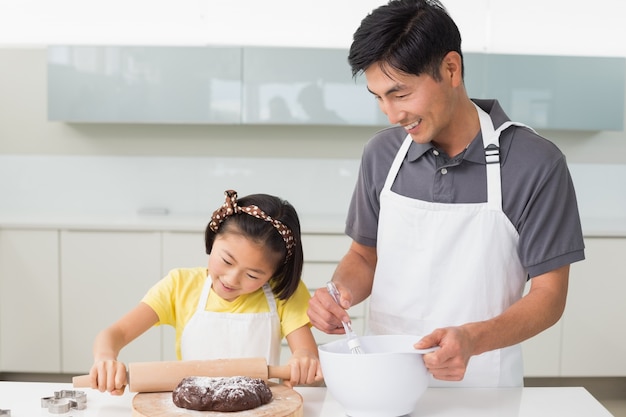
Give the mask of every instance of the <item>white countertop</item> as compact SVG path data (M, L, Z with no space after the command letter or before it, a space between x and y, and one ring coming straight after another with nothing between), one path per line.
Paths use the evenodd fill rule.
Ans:
M210 215L150 214L99 214L85 215L59 214L43 215L10 213L12 214L0 214L0 229L34 229L87 230L159 231L196 232L204 233L206 226L210 220ZM344 234L345 216L338 214L299 214L302 233L317 233Z
M128 231L148 231L203 232L209 220L208 216L171 214L122 214L110 215L104 214L82 215L66 215L0 214L0 229L38 229ZM584 237L626 237L626 217L615 217L593 218L589 217L581 219ZM343 234L345 226L345 216L341 214L305 214L300 215L302 233L333 234Z
M582 387L552 388L459 389L443 388L430 388L425 393L411 417L435 416L440 417L562 417L612 417L609 412ZM11 417L53 416L94 417L128 417L131 413L131 404L134 393L126 392L121 398L87 389L87 409L79 411L73 410L69 413L61 414L52 414L41 408L41 398L51 396L57 391L74 389L70 383L4 382L0 381L0 410L11 410ZM325 388L296 387L304 400L304 417L345 417L343 409L330 395Z

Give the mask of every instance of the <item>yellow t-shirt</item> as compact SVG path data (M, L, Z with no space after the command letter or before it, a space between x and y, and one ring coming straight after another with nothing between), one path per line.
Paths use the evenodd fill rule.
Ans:
M176 331L176 357L181 360L181 341L183 330L195 312L198 304L207 275L206 267L175 269L169 272L167 276L153 286L141 300L153 309L159 317L158 325L172 325ZM306 312L310 295L304 283L301 281L295 293L286 301L275 298L281 326L281 339L300 327L311 324ZM269 307L262 288L252 293L241 296L231 302L224 300L216 292L211 291L208 298L206 310L215 312L242 313L269 312Z

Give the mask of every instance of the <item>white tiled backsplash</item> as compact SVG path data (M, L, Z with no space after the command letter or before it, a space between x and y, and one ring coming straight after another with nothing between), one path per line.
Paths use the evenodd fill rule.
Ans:
M234 189L242 196L254 193L274 194L291 202L301 214L343 215L347 210L358 169L359 161L342 159L301 159L181 157L91 156L32 156L0 155L0 214L54 215L93 214L135 215L142 210L165 210L174 215L205 215L218 207L224 201L224 189Z
M569 167L576 190L581 217L592 218L613 218L626 219L626 164L570 164Z
M206 215L222 203L224 189L236 189L240 196L258 192L274 194L290 201L301 214L345 216L358 171L359 161L348 159L315 159L176 157L96 156L36 156L0 155L0 214L64 215L81 214L135 214L144 209L163 209L174 215ZM608 164L571 164L570 168L577 192L581 217L594 218L626 218L626 165Z

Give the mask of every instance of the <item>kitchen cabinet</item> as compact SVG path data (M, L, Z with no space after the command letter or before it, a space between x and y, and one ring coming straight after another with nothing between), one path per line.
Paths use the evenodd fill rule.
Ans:
M92 345L95 335L137 304L149 288L173 268L206 265L203 231L127 230L123 227L111 230L105 228L68 230L49 228L0 229L0 372L21 372L82 374L88 371L92 362ZM549 329L522 344L526 377L626 376L626 334L620 330L626 327L626 307L622 301L626 289L626 274L618 261L626 249L626 237L586 237L586 260L571 266L568 302L562 319ZM310 291L325 286L350 244L350 238L340 233L308 233L302 236L305 256L303 279ZM173 328L160 326L152 329L124 349L120 358L125 361L175 360ZM356 334L365 334L367 300L349 310ZM325 343L345 336L327 335L313 328L317 343ZM284 343L281 357L284 362L290 357L289 347Z
M42 372L57 373L61 371L59 267L58 231L54 230L0 230L0 372Z
M208 265L208 256L205 249L204 232L162 232L162 253L161 276L163 277L172 269L179 268L205 266ZM176 360L175 343L175 329L171 326L165 325L159 326L161 333L161 343L162 359L170 361Z
M626 287L626 273L622 263L626 250L626 238L615 238L585 238L586 261L572 265L569 291L568 306L564 317L561 356L562 376L626 376L626 305L625 301Z
M567 305L561 320L549 329L523 343L525 368L525 376L536 377L560 376L565 377L609 377L626 375L626 360L623 355L626 350L626 334L622 331L626 326L626 305L623 300L626 289L626 275L621 264L621 255L626 253L626 238L586 237L585 242L586 260L571 265Z
M267 124L350 125L387 125L388 121L383 113L379 110L378 105L366 88L364 77L353 79L347 59L347 49L246 47L243 51L243 124Z
M476 98L497 98L511 120L522 122L536 129L601 130L622 131L624 126L624 95L626 64L625 58L602 57L523 55L500 54L464 53L466 87L470 96Z
M562 333L563 321L561 318L556 324L532 338L527 340L522 343L522 348L524 367L524 377L551 377L560 376L561 372L561 359L562 342L561 337Z
M302 234L304 258L303 274L302 278L312 295L317 288L325 287L327 281L331 279L337 265L350 246L350 238L342 234L312 234ZM365 319L366 303L362 303L348 310L352 320L354 330L358 335L362 335L365 329ZM312 327L313 334L318 344L326 343L344 337L344 335L329 335ZM280 361L285 362L291 355L287 342L283 340L283 347Z
M347 51L343 49L319 48L303 48L196 46L116 46L52 45L47 48L48 56L48 119L71 122L232 124L376 125L386 125L387 121L366 89L364 80L354 81L346 59Z
M62 324L61 334L62 350L62 372L73 374L87 373L93 363L92 346L97 333L117 320L137 304L149 288L161 278L161 236L159 232L125 231L62 230L60 234L61 260L61 292L60 296ZM158 328L152 328L121 351L120 359L125 362L161 360L161 336Z
M48 120L62 120L72 122L158 123L241 123L241 48L186 46L170 47L148 46L70 46L57 45L48 47Z
M387 126L388 121L366 89L364 77L352 78L347 60L348 50L332 48L181 46L92 46L52 45L48 48L48 120L75 122L233 124L326 125L359 125ZM464 53L466 87L470 96L477 98L497 98L511 119L525 123L537 129L596 130L623 130L626 59L614 57L560 56L474 53Z
M171 270L177 268L190 268L208 265L208 256L206 252L204 236L204 231L200 232L173 232L167 231L162 233L162 248L161 273L163 277Z

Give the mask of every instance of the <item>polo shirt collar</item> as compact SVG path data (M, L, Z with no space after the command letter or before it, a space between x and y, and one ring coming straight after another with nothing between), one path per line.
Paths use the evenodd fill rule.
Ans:
M407 155L407 160L411 162L415 161L418 159L430 150L434 148L431 143L422 144L414 142L412 142L409 148Z
M505 122L510 120L500 105L497 100L492 100L472 99L476 104L489 114L496 128ZM484 149L482 142L482 135L480 131L477 136L473 139L465 153L463 159L473 163L486 164ZM414 161L418 159L434 147L431 143L421 144L413 142L408 151L407 157L408 161ZM510 141L500 142L500 151L501 161L505 161L510 145Z

